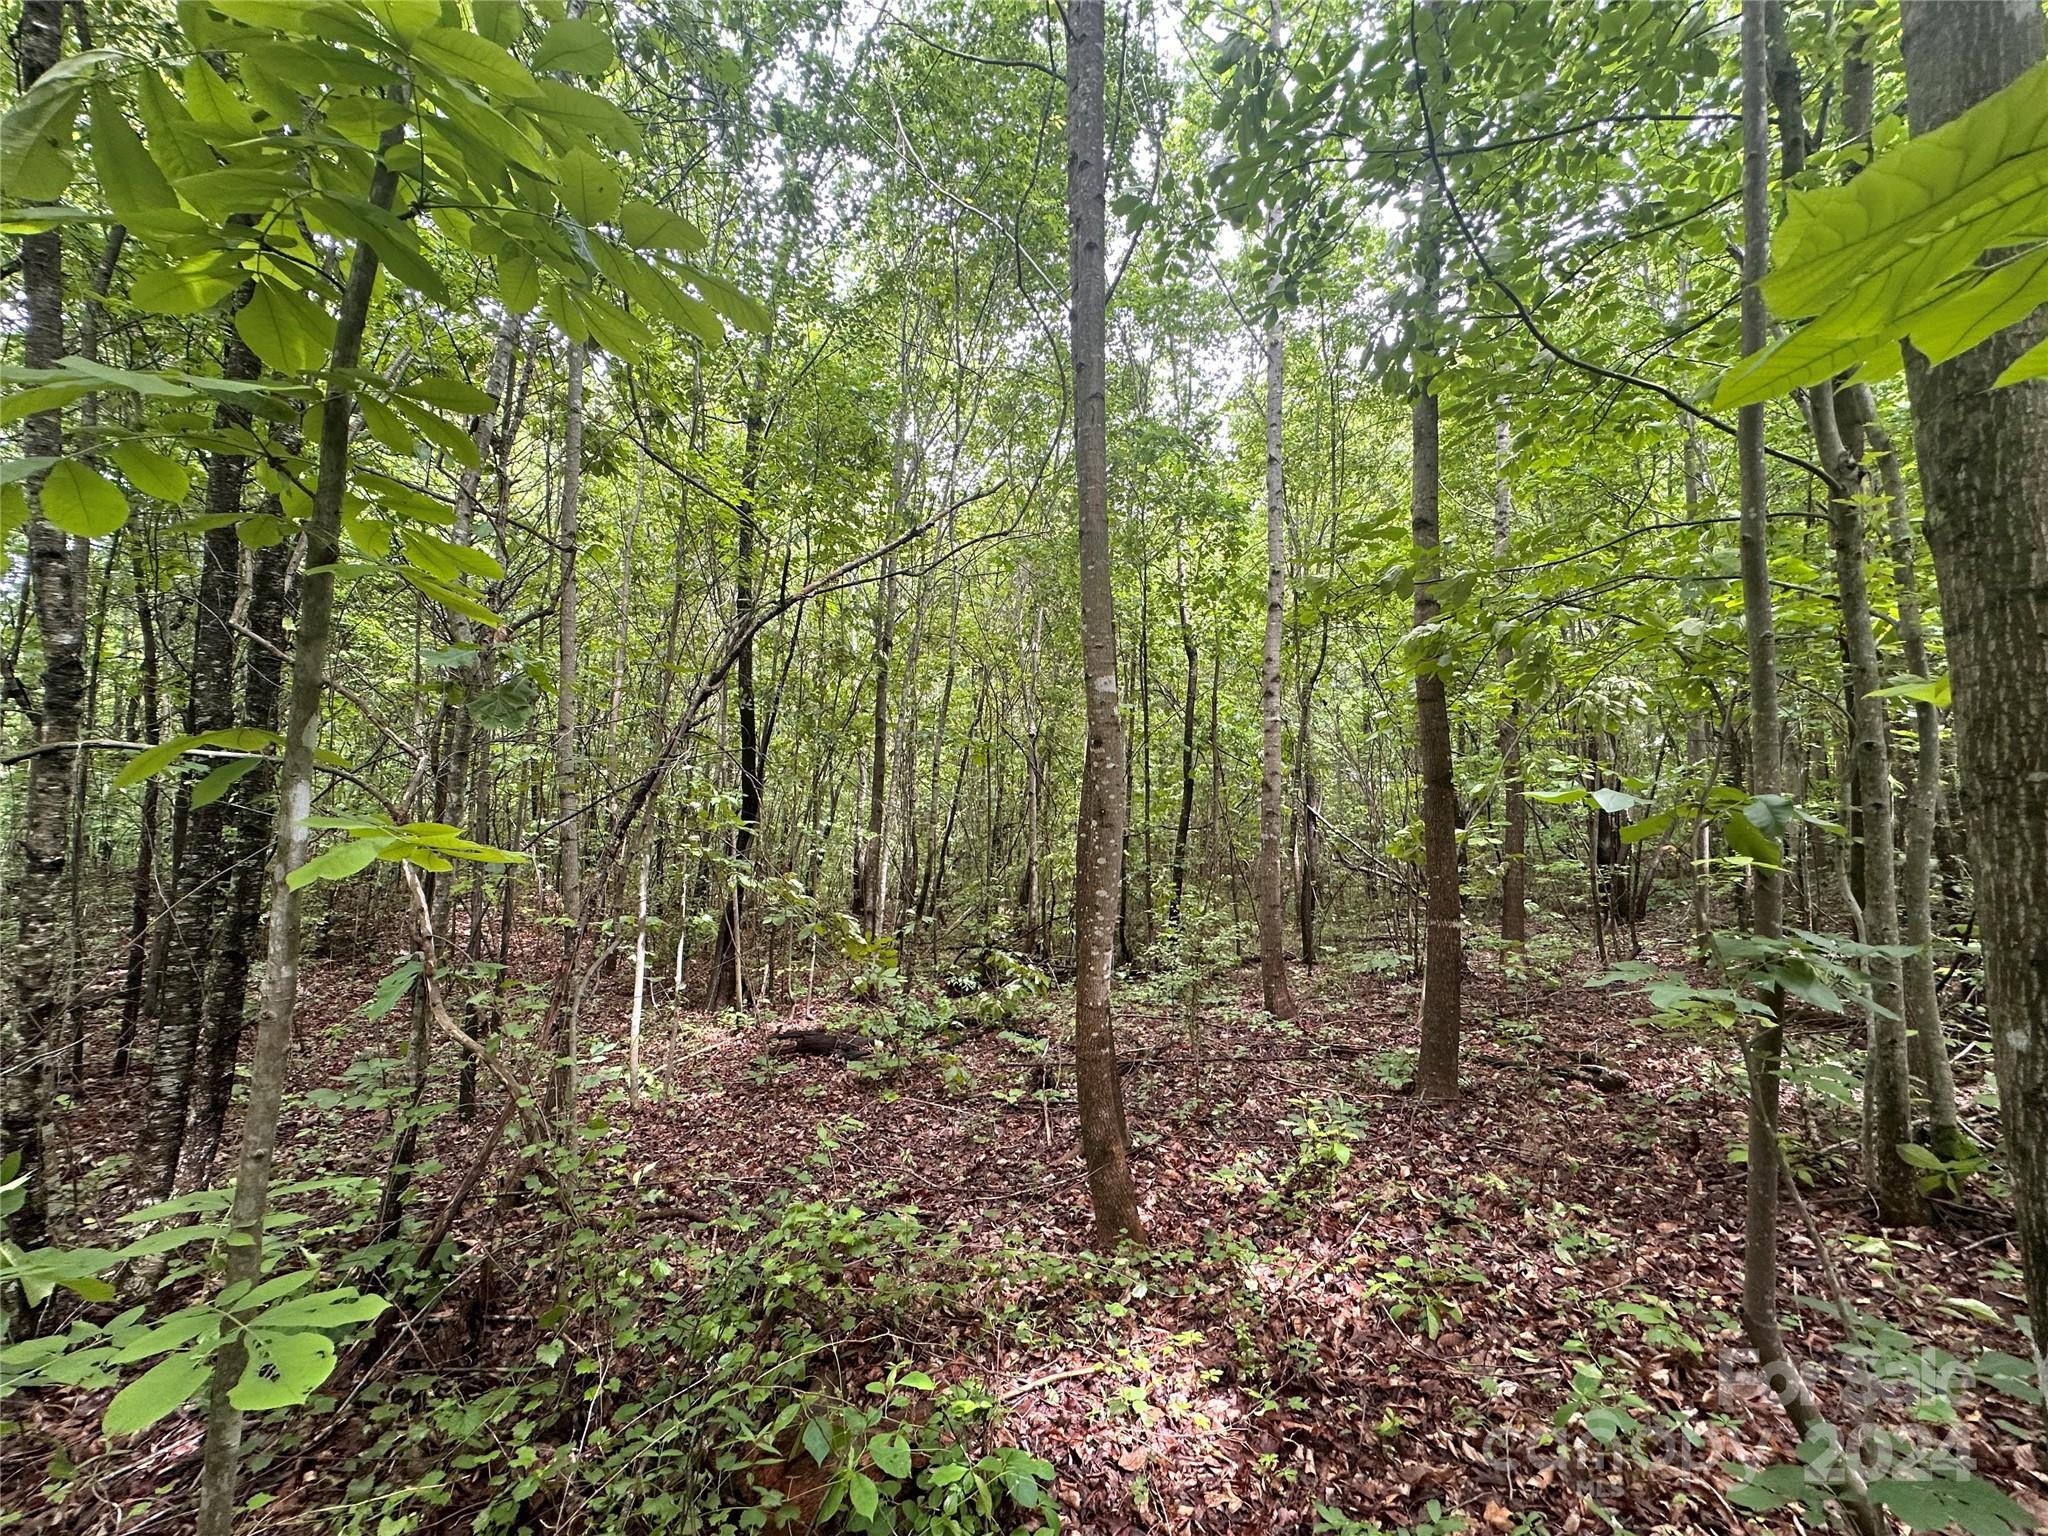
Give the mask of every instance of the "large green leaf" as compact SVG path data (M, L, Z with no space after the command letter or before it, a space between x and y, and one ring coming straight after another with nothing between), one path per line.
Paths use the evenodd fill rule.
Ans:
M211 1362L204 1356L179 1352L166 1357L115 1395L102 1416L102 1430L109 1435L132 1433L158 1422L196 1395L211 1375Z
M1970 232L2048 187L2048 63L2043 63L1945 125L1874 158L1859 175L1842 185L1795 193L1773 243L1773 268L1762 289L1774 312L1789 318L1818 314L1835 302L1846 288L1909 258L1928 272L1940 266L1955 272L1972 263L1983 248Z
M374 861L389 840L380 838L351 839L337 844L287 874L287 886L295 891L316 880L339 880L357 873Z
M529 70L503 48L474 33L443 26L430 26L409 40L414 57L446 75L481 86L490 94L517 98L533 95L537 86Z
M616 57L610 37L602 26L584 17L573 17L552 25L536 49L533 57L535 68L562 70L586 76L598 76L608 70Z
M230 1404L245 1411L261 1411L301 1404L329 1378L336 1364L334 1343L322 1333L306 1331L276 1331L255 1326L244 1335L248 1352L246 1369L229 1393Z
M332 322L322 309L299 292L266 280L257 283L247 302L236 312L234 324L238 334L262 362L278 372L292 374L314 372L324 364L332 336Z
M126 523L129 513L128 501L118 486L90 466L68 458L50 467L40 490L40 506L46 520L64 532L78 537L93 538L113 533Z

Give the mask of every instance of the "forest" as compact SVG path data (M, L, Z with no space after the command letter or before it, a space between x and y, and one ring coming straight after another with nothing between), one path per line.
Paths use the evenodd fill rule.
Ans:
M2048 16L2029 0L0 0L14 70L0 135L0 1531L225 1536L815 1532L1574 1536L2038 1530L2048 1518Z

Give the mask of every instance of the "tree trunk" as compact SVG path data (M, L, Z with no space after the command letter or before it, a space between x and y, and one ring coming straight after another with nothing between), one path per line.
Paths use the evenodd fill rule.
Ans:
M1170 919L1178 924L1185 892L1189 844L1196 788L1196 712L1198 703L1199 657L1197 642L1189 611L1183 540L1176 536L1176 591L1178 628L1185 662L1180 757L1180 799L1172 858L1172 895L1169 911Z
M1827 500L1842 629L1854 706L1848 720L1864 850L1862 899L1865 943L1896 947L1900 940L1887 701L1876 694L1884 686L1868 589L1861 430L1853 411L1853 397L1826 383L1811 395L1816 442L1823 462L1838 482ZM1875 1005L1869 1013L1863 1085L1862 1156L1865 1183L1884 1223L1911 1224L1926 1220L1926 1206L1916 1170L1896 1150L1912 1139L1911 1077L1900 968L1895 957L1879 954L1868 959Z
M227 901L209 964L201 1021L204 1073L198 1085L193 1128L193 1187L207 1184L222 1140L244 1027L253 944L261 911L272 807L270 796L271 767L263 764L244 777L230 793L226 856L232 868ZM247 623L253 637L244 655L241 712L244 724L263 730L277 729L282 678L283 618L291 546L281 543L253 554Z
M1500 933L1503 942L1515 951L1526 943L1527 841L1527 810L1522 762L1522 721L1519 698L1512 698L1498 734L1503 793L1504 821ZM1495 450L1494 553L1496 561L1505 564L1511 553L1512 488L1507 471L1512 449L1512 431L1503 399L1497 420Z
M1290 988L1285 954L1281 858L1284 806L1281 650L1287 577L1285 536L1286 516L1282 425L1285 344L1278 317L1268 319L1264 335L1266 438L1266 607L1261 666L1262 745L1258 853L1255 902L1263 999L1266 1012L1279 1019L1292 1019L1298 1010ZM1277 287L1268 300L1277 303Z
M1743 1323L1766 1380L1803 1438L1835 1438L1786 1348L1778 1318L1777 1216L1779 1183L1778 1114L1782 1052L1781 995L1769 997L1773 1013L1761 1021L1747 1044L1748 1109L1745 1211ZM1751 755L1749 789L1752 796L1779 792L1782 754L1768 539L1768 493L1764 409L1759 403L1739 410L1737 448L1740 489L1740 571L1748 645ZM1770 229L1766 30L1771 0L1743 0L1741 33L1743 182L1742 342L1745 355L1760 351L1768 341L1766 309L1758 286L1764 274ZM1751 925L1759 937L1777 937L1782 927L1782 876L1776 865L1755 865ZM1841 1499L1861 1536L1882 1536L1884 1521L1871 1506L1852 1460L1837 1462L1845 1484Z
M234 869L225 796L203 807L192 803L192 781L185 779L176 792L187 829L174 869L167 921L169 936L138 1164L144 1187L153 1199L167 1198L176 1187L192 1101L195 1059L206 1005L205 987L217 930L216 918L231 906ZM236 639L232 618L239 594L241 545L235 527L225 523L204 533L195 603L186 731L196 733L223 729L233 724ZM208 517L231 519L240 516L250 460L242 454L216 451L206 459L205 507ZM223 377L241 382L255 379L261 369L257 358L233 327L233 315L253 290L246 285L228 307L221 324ZM247 429L251 413L232 396L216 407L213 426L222 433Z
M12 993L0 1039L0 1158L18 1156L21 1203L6 1221L8 1239L26 1250L42 1246L48 1225L43 1140L50 1077L46 1053L53 1048L64 1013L62 914L74 750L55 747L31 757L19 843L22 859L9 891L17 910ZM39 714L33 722L38 745L76 741L84 688L84 595L68 537L37 512L28 524L29 578L43 660ZM53 368L64 354L62 234L55 229L21 238L20 257L24 311L23 364L30 368ZM25 0L15 35L17 70L25 89L56 65L62 52L62 0ZM64 451L61 409L29 414L21 428L23 455L57 457ZM10 1285L0 1303L11 1317L16 1314L17 1295ZM29 481L30 499L40 507L41 475Z
M1069 151L1067 192L1072 283L1071 336L1083 668L1087 736L1076 852L1076 1018L1074 1052L1082 1140L1098 1244L1145 1240L1132 1176L1110 1004L1124 823L1124 745L1119 711L1107 477L1104 6L1084 2L1066 8L1066 92Z
M1415 350L1417 375L1411 413L1412 447L1411 528L1413 559L1417 752L1421 778L1426 896L1426 932L1417 1086L1422 1097L1448 1101L1458 1096L1463 949L1452 747L1444 676L1436 661L1440 643L1420 633L1433 625L1440 611L1433 589L1440 572L1439 404L1433 376L1437 288L1440 270L1433 181L1425 181L1418 251L1421 310Z
M557 824L558 880L566 931L565 946L572 951L578 939L583 909L581 854L581 810L578 781L576 688L580 653L577 612L579 529L585 402L586 348L579 340L568 345L562 476L558 521L560 578L557 602L558 657L553 775ZM550 1112L569 1111L575 1095L575 1010L572 1005L557 1014L561 1036L549 1043L557 1058L551 1077L548 1099Z
M2003 1151L2014 1185L2019 1247L2044 1383L2048 1382L2043 1320L2048 1318L2048 858L2048 776L2039 771L2048 734L2048 592L2041 580L2048 552L2048 379L1992 389L1999 372L2048 333L2048 315L2035 314L1938 367L1908 347L1907 364L1929 541L1938 575L1961 747L1959 766L1982 920L1991 1034L1999 1079ZM2037 4L1946 4L1904 0L1903 40L1912 133L1926 134L2013 80L2044 57L2043 12Z
M1942 787L1943 751L1940 711L1930 699L1913 701L1916 745L1907 798L1900 883L1901 943L1913 950L1902 962L1903 1010L1912 1041L1913 1065L1928 1103L1929 1145L1940 1156L1953 1158L1963 1150L1957 1100L1935 978L1932 913L1933 843ZM1866 432L1878 456L1885 493L1898 614L1897 631L1907 673L1930 677L1917 574L1916 544L1902 473L1893 444L1876 420L1874 400L1865 388L1860 406Z
M306 539L301 605L293 653L289 716L279 769L270 881L270 916L258 1024L230 1226L228 1281L253 1287L261 1272L265 1218L297 998L300 900L286 876L305 861L334 605L334 566L339 556L340 518L348 481L348 433L354 402L352 385L375 281L378 258L370 245L358 244L339 310L321 412L318 469ZM216 1356L208 1396L198 1516L198 1536L230 1536L234 1524L243 1416L228 1398L246 1363L246 1351L233 1333ZM403 137L401 126L385 132L367 194L372 205L388 212L398 181L386 158Z
M127 1072L141 1014L152 918L158 907L155 890L161 775L152 775L144 784L140 810L140 825L127 940L121 1011L113 1069L118 1077ZM145 574L141 539L129 543L140 647L139 670L140 740L149 746L158 742L160 730L159 666L156 621L156 596Z

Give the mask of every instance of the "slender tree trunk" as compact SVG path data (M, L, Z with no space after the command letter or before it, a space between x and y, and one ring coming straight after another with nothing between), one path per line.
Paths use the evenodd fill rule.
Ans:
M1453 754L1444 676L1436 658L1442 644L1424 634L1441 612L1433 590L1440 571L1439 403L1432 374L1437 322L1436 299L1440 268L1433 181L1426 181L1419 234L1420 334L1414 352L1418 372L1411 412L1412 448L1411 535L1414 562L1415 694L1417 717L1417 753L1421 776L1426 896L1426 934L1417 1087L1425 1099L1448 1100L1458 1097L1463 951Z
M865 836L857 857L855 915L871 939L879 938L885 928L886 878L884 857L889 755L889 688L893 645L895 565L893 556L885 556L877 593L873 629L874 677Z
M557 604L558 653L554 761L553 765L559 884L565 926L565 948L574 950L582 919L584 898L581 861L581 809L578 773L576 689L580 650L577 608L580 505L585 411L586 347L579 341L568 345L562 474L558 520L560 576ZM548 1096L550 1112L571 1112L576 1090L576 1011L573 1004L557 1012L561 1036L550 1043L556 1055Z
M1183 540L1176 536L1176 591L1178 627L1185 662L1180 757L1180 799L1172 859L1172 895L1169 913L1172 920L1178 923L1185 891L1188 852L1196 788L1196 712L1198 703L1199 657L1197 642L1189 611Z
M1761 1021L1747 1044L1748 1105L1743 1310L1744 1328L1768 1382L1802 1437L1833 1436L1786 1347L1778 1317L1777 1227L1779 1182L1778 1117L1782 1052L1781 996L1771 995L1772 1014ZM1740 570L1748 644L1751 754L1749 788L1752 796L1778 793L1781 773L1781 735L1777 688L1776 645L1769 566L1768 495L1764 410L1760 403L1739 411L1737 452L1740 483ZM1764 275L1770 228L1768 103L1766 95L1767 0L1744 0L1742 11L1743 274L1741 330L1744 355L1761 350L1768 340L1766 313L1758 285ZM1753 872L1752 929L1759 937L1776 938L1782 926L1782 872L1774 865L1757 864ZM1862 1536L1883 1536L1883 1520L1869 1504L1850 1458L1837 1463L1848 1484L1843 1501Z
M2048 332L2048 315L2037 309L2030 317L1937 367L1908 347L1907 364L1929 541L1937 570L1961 746L1959 765L1983 930L1991 1034L1999 1083L2004 1158L2013 1180L2020 1253L2044 1386L2048 1381L2048 1214L2048 857L2048 775L2041 772L2042 745L2048 734L2048 585L2048 473L2048 379L1994 389L1991 381ZM1912 132L1924 135L2012 81L2044 57L2044 14L2037 4L1946 4L1904 0L1903 41Z
M57 746L30 758L18 864L9 893L17 912L12 986L0 1042L0 1158L19 1156L20 1204L6 1220L8 1239L26 1250L42 1246L47 1230L46 1170L42 1159L52 1051L64 1016L63 911L74 751ZM37 512L28 522L28 575L44 665L34 734L39 745L76 741L84 687L84 596L68 536L40 515L41 475L28 483ZM64 354L62 234L56 229L23 237L19 245L24 315L23 362L29 368L53 368ZM14 37L18 78L29 87L60 60L65 6L58 0L25 0ZM61 409L49 409L24 418L20 446L26 456L60 456L64 450ZM19 1297L9 1285L0 1300L10 1317L17 1315Z
M1915 1068L1928 1103L1931 1148L1943 1157L1954 1157L1963 1149L1957 1099L1936 984L1932 921L1933 843L1943 777L1943 744L1939 709L1930 699L1913 701L1916 747L1907 799L1900 882L1901 943L1912 950L1902 962L1903 1012L1911 1037ZM1907 673L1930 677L1919 591L1915 537L1897 452L1876 418L1874 401L1865 389L1860 406L1866 432L1878 457L1885 494L1898 614L1897 631Z
M1278 317L1268 320L1264 334L1266 439L1266 607L1261 666L1261 707L1262 743L1258 855L1255 905L1264 1007L1275 1018L1292 1019L1298 1010L1289 985L1284 945L1281 855L1284 813L1284 788L1281 653L1287 579L1285 534L1286 516L1283 445L1284 335Z
M1519 699L1511 697L1508 712L1500 725L1498 737L1503 789L1504 820L1500 933L1504 943L1517 950L1526 943L1527 839L1527 812L1522 765L1523 722ZM1503 398L1496 423L1494 523L1494 559L1504 564L1511 554L1512 488L1508 473L1512 450L1512 430Z
M1829 494L1828 511L1853 703L1849 744L1861 806L1860 829L1864 842L1863 883L1864 941L1891 948L1900 943L1887 701L1876 694L1884 686L1868 589L1861 436L1847 395L1837 396L1831 383L1811 392L1817 446L1840 488ZM1863 1088L1862 1153L1865 1183L1885 1223L1910 1224L1926 1220L1926 1205L1916 1172L1896 1150L1912 1139L1911 1077L1900 967L1892 955L1875 955L1869 961L1876 1005L1869 1013Z
M765 391L770 357L764 347L758 377L746 420L735 557L735 621L743 636L733 671L738 704L740 805L732 846L734 862L745 869L752 852L761 814L765 767L759 722L752 623L758 600L756 591L757 497L759 467L765 432ZM741 937L745 911L745 886L734 877L721 915L714 947L708 1007L746 1006L748 991L741 955Z
M224 1130L243 1033L253 945L261 913L269 828L274 812L270 796L271 767L260 764L232 789L225 829L231 870L227 902L210 960L201 1020L204 1072L199 1081L191 1137L194 1142L191 1183L198 1188L209 1182ZM291 546L281 543L253 554L247 624L253 636L243 660L242 719L249 727L276 730L282 681L283 616Z
M152 916L158 909L155 890L161 775L146 780L141 800L138 844L127 939L121 1015L113 1067L116 1076L127 1074L142 1007ZM142 540L129 543L140 647L139 669L140 739L146 744L156 744L160 730L159 666L156 623L157 603L143 564Z
M1071 335L1083 665L1087 734L1076 856L1076 1019L1074 1053L1082 1138L1098 1244L1145 1240L1132 1176L1110 1004L1124 825L1124 744L1119 711L1107 475L1104 27L1105 7L1083 0L1066 8L1066 89L1069 150L1067 191L1072 282Z
M348 482L348 435L354 402L352 381L375 283L377 260L373 247L357 245L340 306L322 406L317 475L306 536L306 554L293 656L289 716L278 774L276 823L270 872L270 920L249 1094L227 1248L228 1280L252 1286L261 1272L265 1220L297 997L300 926L299 896L286 877L307 859L315 764L333 623L334 567L339 555L340 517ZM215 1358L208 1398L198 1517L198 1536L230 1536L234 1523L243 1415L228 1397L246 1365L246 1352L233 1334ZM398 180L386 160L404 135L402 126L385 132L367 194L371 205L389 212Z
M169 1197L176 1185L185 1143L196 1055L206 1006L205 986L220 916L232 905L233 853L227 831L230 808L224 797L204 806L193 804L189 779L176 790L187 829L175 866L167 920L170 930L138 1163L146 1189L155 1200ZM220 730L233 724L236 639L232 618L239 592L241 546L235 527L225 523L204 533L194 609L187 732ZM245 455L218 451L207 458L205 505L208 517L230 519L240 516L250 460ZM243 382L257 378L261 365L233 326L233 315L252 290L246 286L231 303L221 325L223 377ZM219 432L246 430L251 413L231 397L215 408L214 425Z

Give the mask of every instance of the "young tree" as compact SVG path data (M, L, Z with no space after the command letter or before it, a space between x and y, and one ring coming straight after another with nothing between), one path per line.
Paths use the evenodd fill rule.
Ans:
M1439 361L1436 354L1441 262L1434 181L1425 179L1416 233L1418 305L1413 352L1410 515L1413 567L1414 690L1417 724L1417 761L1421 779L1426 929L1417 1085L1424 1098L1449 1100L1458 1097L1463 953L1456 798L1451 731L1442 661L1443 639L1434 632L1441 610L1434 589L1441 572Z
M1075 865L1076 1011L1074 1052L1082 1138L1098 1242L1143 1241L1144 1232L1132 1176L1111 1010L1111 998L1126 808L1125 747L1119 710L1107 474L1104 24L1102 0L1076 0L1064 10L1068 152L1067 194L1071 272L1070 340L1074 391L1074 437L1086 740Z
M1287 521L1283 441L1285 332L1277 312L1266 319L1263 341L1265 372L1265 620L1261 658L1260 702L1262 738L1258 852L1255 901L1263 998L1266 1011L1278 1019L1293 1019L1297 1010L1287 974L1282 891L1284 788L1281 654L1287 583L1286 525ZM1278 305L1278 283L1268 293L1268 301Z

